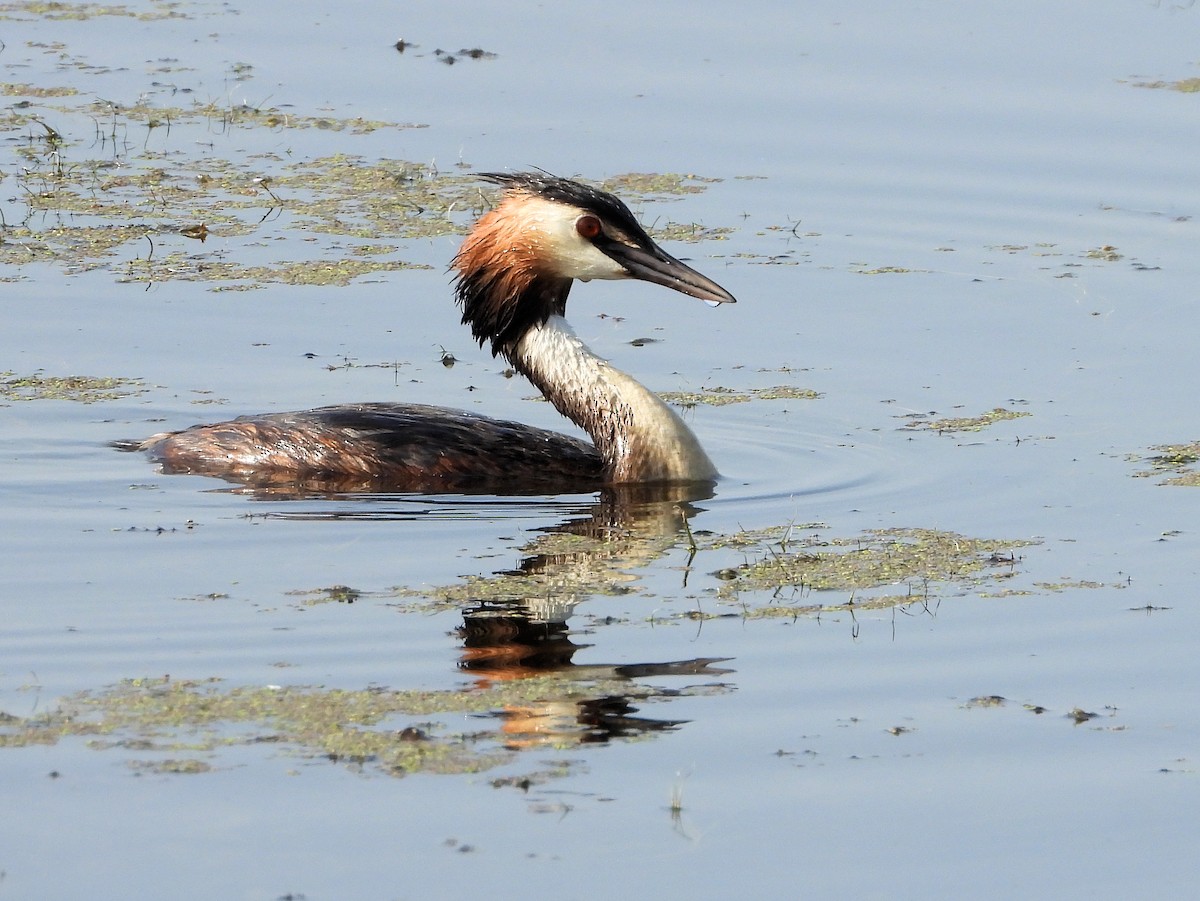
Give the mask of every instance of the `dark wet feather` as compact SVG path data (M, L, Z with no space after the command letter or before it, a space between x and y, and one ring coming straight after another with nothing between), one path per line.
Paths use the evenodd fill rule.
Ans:
M331 485L351 483L376 490L480 492L521 485L533 490L589 490L603 483L603 462L589 443L551 431L465 412L422 405L377 403L332 406L303 411L245 416L226 422L153 436L137 445L162 465L163 472L214 475L245 484L258 485L329 481Z

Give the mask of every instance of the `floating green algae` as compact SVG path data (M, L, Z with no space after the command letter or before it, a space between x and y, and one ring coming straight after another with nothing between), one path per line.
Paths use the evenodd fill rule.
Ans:
M732 597L746 591L779 593L782 589L796 589L802 592L834 591L855 596L854 603L863 608L892 606L947 591L975 590L1009 576L1017 561L1016 550L1038 542L1026 540L972 538L951 532L922 528L895 528L871 530L854 537L830 538L816 532L803 537L790 528L770 530L742 538L738 545L755 559L716 574L722 581L720 595ZM844 598L833 604L812 604L803 609L813 612L846 606ZM897 586L905 588L901 594L867 595L872 591ZM758 615L777 615L779 611L769 607Z
M982 414L965 417L930 418L933 414L918 414L908 417L904 429L935 431L941 433L948 433L968 431L974 432L981 431L985 428L999 422L1031 416L1030 412L1009 410L1000 406Z
M1107 262L1115 262L1121 260L1123 256L1116 247L1109 245L1104 245L1099 247L1089 249L1083 253L1084 258L1099 260Z
M139 379L118 377L66 376L50 376L39 372L32 375L20 376L8 371L0 373L0 398L11 401L52 400L66 400L84 403L92 403L117 399L139 394L146 390L143 382Z
M399 245L380 244L461 234L476 216L495 202L496 189L484 189L477 178L463 171L441 172L432 166L398 160L371 160L348 152L297 161L274 154L260 154L236 161L214 155L182 157L174 153L144 149L121 159L82 156L65 126L50 126L42 112L13 116L7 130L25 135L13 150L22 162L16 177L31 215L4 228L0 248L0 264L52 263L70 272L117 268L122 281L207 280L221 282L344 285L366 274L412 267L412 263L394 260L361 266L320 259L321 249L312 245L312 234L362 242L344 249L357 257L399 252ZM103 144L117 144L117 135L132 128L167 130L207 122L210 128L322 128L360 135L388 124L208 106L161 108L144 104L123 109L105 105L91 111L93 122L112 119L99 134ZM299 238L319 269L307 274L300 262L245 266L226 263L204 245L208 238L242 239L261 234ZM651 231L661 240L695 242L725 238L730 230L670 222ZM648 195L625 192L631 202Z
M625 196L634 195L645 198L665 198L702 192L710 184L718 183L720 179L703 177L693 174L659 173L628 173L607 178L599 185L605 190Z
M819 398L819 393L812 390L793 386L776 386L764 388L737 389L718 387L704 388L697 392L658 392L659 396L669 403L684 406L693 406L699 404L717 406L761 400L802 399L807 400Z
M1135 81L1130 83L1135 87L1151 89L1167 89L1185 93L1195 93L1200 92L1200 77L1193 77L1184 79L1172 81L1157 80L1151 81Z
M425 127L423 123L391 121L293 107L284 100L233 101L233 91L215 99L208 95L201 72L175 59L153 60L144 89L127 101L112 99L102 77L118 70L75 54L65 41L27 41L26 47L48 56L54 80L39 83L36 76L0 82L0 94L16 99L0 113L0 164L16 201L0 224L0 282L15 282L34 277L33 266L53 266L69 274L109 270L124 282L212 281L214 290L245 290L272 283L338 286L415 265L398 258L407 242L463 233L477 215L494 203L498 188L481 184L463 161L444 171L432 164L357 155L363 135ZM166 0L141 5L21 1L0 3L0 19L85 20L102 16L149 20L217 14ZM603 184L631 203L674 200L701 191L719 179L680 173L616 174ZM651 220L649 229L662 241L697 242L724 239L732 229L695 223ZM230 83L254 85L254 61L232 60L221 64ZM494 59L495 54L481 48L463 48L455 54L435 53L442 61ZM257 151L237 152L227 139L240 133L259 138ZM372 257L370 265L355 266L346 259ZM400 53L416 46L402 39L395 46ZM336 145L317 133L336 135Z
M647 700L665 693L624 679L579 681L552 677L531 678L456 691L399 691L375 687L359 690L330 689L317 686L228 686L218 679L178 680L165 677L127 680L104 690L80 692L63 699L54 710L27 717L0 715L0 749L54 744L70 738L84 738L95 750L114 750L137 756L129 766L161 773L197 774L221 767L220 751L231 747L272 746L291 756L364 766L386 775L401 776L416 773L464 773L485 771L513 759L514 751L505 745L509 737L500 724L479 719L479 728L466 733L443 725L439 717L486 714L514 707L537 711L540 705L567 705L618 692L624 699Z
M552 599L574 603L593 596L645 594L637 571L672 552L689 549L684 570L692 574L687 581L696 604L685 610L647 612L653 621L732 615L754 618L814 614L851 605L859 609L894 607L957 594L997 597L1031 593L1030 589L1008 588L1008 580L1018 573L1020 548L1040 543L1036 540L975 538L925 527L880 529L845 537L830 537L824 524L790 524L724 534L692 532L679 513L674 523L665 517L657 528L631 527L589 536L543 535L522 546L523 565L489 575L469 575L450 585L395 588L393 592L403 610L459 609L482 601L525 602ZM706 595L737 607L734 614L725 606L702 613ZM710 560L728 561L732 551L742 562L713 569ZM778 604L782 598L800 598L800 603Z
M915 271L925 271L923 270L914 270L909 268L897 266L879 266L870 268L861 267L853 270L859 274L872 275L895 274L909 274Z
M1149 466L1149 468L1136 472L1135 477L1150 477L1169 476L1160 483L1166 485L1193 487L1200 487L1200 473L1197 469L1197 465L1200 461L1200 441L1187 443L1160 445L1150 448L1153 453L1146 455L1133 455L1129 459Z
M65 86L37 86L26 83L1 82L0 87L0 94L8 96L44 98L74 96L80 93L76 88Z
M135 11L121 4L78 3L74 2L48 2L44 0L18 0L18 2L0 3L0 19L17 20L32 18L85 21L100 17L123 17L145 21L175 18L189 18L182 9L183 3L154 0L148 10Z
M578 534L566 531L548 531L534 536L520 548L524 559L538 564L489 574L466 574L459 581L443 586L397 586L388 592L402 610L455 610L483 602L516 602L547 598L579 600L588 597L623 595L636 591L638 579L631 571L660 557L676 545L679 536L673 530L651 535L642 530L614 525L595 534Z
M270 283L316 286L346 286L363 275L417 268L432 268L399 260L388 261L355 259L285 262L272 266L247 266L231 261L197 262L182 254L172 254L159 259L131 261L119 281L140 281L151 282L169 280L230 282L212 289L216 291L242 291L259 289Z

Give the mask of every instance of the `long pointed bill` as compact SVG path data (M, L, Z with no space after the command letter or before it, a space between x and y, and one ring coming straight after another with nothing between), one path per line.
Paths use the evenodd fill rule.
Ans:
M733 303L737 300L726 290L710 279L655 246L651 251L610 239L594 242L600 250L627 270L630 277L664 286L688 295L704 300L714 307L723 303Z

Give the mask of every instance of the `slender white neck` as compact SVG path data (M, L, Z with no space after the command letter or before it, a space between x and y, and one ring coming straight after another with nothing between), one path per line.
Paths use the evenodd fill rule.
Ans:
M676 413L655 394L590 350L576 335L564 318L554 315L543 324L527 331L517 342L510 355L511 361L561 413L588 432L605 462L606 472L612 482L675 481L711 481L718 473L694 434Z

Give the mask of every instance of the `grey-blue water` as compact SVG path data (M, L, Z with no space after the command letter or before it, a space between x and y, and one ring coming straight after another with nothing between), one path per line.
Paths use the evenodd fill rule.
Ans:
M520 566L522 544L584 510L592 498L252 498L211 479L164 475L106 442L243 413L361 400L415 400L563 427L461 329L444 270L458 237L404 239L399 256L432 268L372 273L339 288L268 283L253 291L215 291L207 280L128 281L150 248L139 239L77 264L39 252L39 234L95 220L38 199L30 168L108 160L96 183L157 164L180 181L220 160L254 173L342 154L463 172L538 167L599 180L627 172L676 172L716 179L697 194L636 204L643 221L731 229L723 240L664 244L734 292L739 304L715 310L646 284L583 284L572 293L571 319L588 343L659 391L808 387L820 398L695 407L686 414L726 477L689 522L701 537L797 522L842 539L871 529L918 528L1023 542L1011 578L935 589L933 604L759 619L740 614L775 603L815 603L801 593L720 600L717 571L743 562L737 551L702 549L691 564L682 534L623 566L628 592L582 597L571 622L576 666L730 657L725 675L649 675L636 716L687 723L601 742L530 741L500 765L475 774L390 776L367 761L336 761L263 740L192 751L172 732L156 750L141 733L0 747L0 898L207 898L612 897L1181 897L1193 890L1197 820L1197 489L1134 476L1153 446L1197 440L1200 95L1169 86L1196 77L1200 12L1189 3L658 4L171 4L139 1L119 7L5 5L0 12L0 78L14 117L36 113L64 142L51 148L28 118L8 121L0 148L0 372L141 378L144 393L92 404L43 399L0 405L0 709L11 732L83 691L102 693L125 679L220 680L219 686L452 691L487 681L463 666L462 613L391 593L393 586L439 586ZM322 233L251 186L246 233L216 230L202 246L166 228L153 234L155 260L251 265L347 256L350 238ZM130 107L199 104L426 126L368 132L181 122L149 129L93 103ZM912 417L976 416L998 407L1030 414L969 433L903 429ZM424 718L463 734L496 729L496 717L463 712ZM355 603L306 604L313 590L342 584L364 593ZM496 56L445 64L433 51L479 47ZM206 773L138 765L166 759L202 759ZM128 221L150 216L152 190L129 199ZM67 97L31 95L19 86L75 88ZM197 208L181 228L224 212Z

